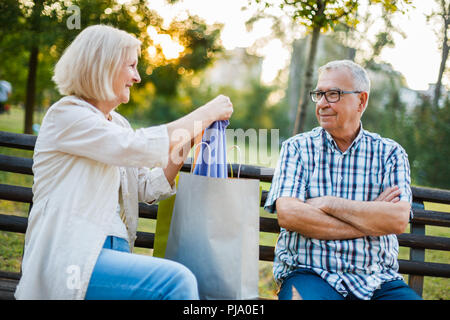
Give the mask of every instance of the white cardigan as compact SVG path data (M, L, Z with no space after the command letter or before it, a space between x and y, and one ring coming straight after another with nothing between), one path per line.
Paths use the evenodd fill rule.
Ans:
M132 129L127 121L115 111L111 112L112 121L107 121L99 110L85 101L73 96L67 96L51 106L45 116L35 145L33 169L34 174L33 197L33 206L29 216L22 266L22 276L15 293L16 299L84 299L89 281L95 264L106 238L112 231L113 220L119 200L119 186L121 186L129 242L132 249L135 240L138 218L138 201L152 202L160 200L175 193L175 189L170 187L161 168L166 166L168 161L169 141L167 129L164 125L136 130Z

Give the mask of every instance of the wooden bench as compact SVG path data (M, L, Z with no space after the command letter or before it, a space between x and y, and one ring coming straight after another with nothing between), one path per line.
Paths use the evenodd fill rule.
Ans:
M410 224L410 233L405 233L398 236L400 246L410 248L409 260L399 260L400 273L409 275L408 279L409 285L422 296L424 276L450 278L450 265L448 261L444 263L425 262L425 249L450 251L450 238L425 235L425 225L435 226L450 227L450 213L423 210L423 201L450 204L450 191L446 190L412 187L414 204L413 208L414 218ZM32 159L0 154L0 170L17 174L32 175ZM34 149L36 137L32 135L18 134L0 131L0 147L30 150ZM0 187L0 199L4 200L32 204L32 190L28 187L4 184L1 180ZM0 231L4 231L16 233L25 233L27 225L27 217L0 213ZM20 277L20 273L0 271L0 299L14 299L13 294ZM263 182L271 182L273 175L273 169L245 165L241 165L240 177L259 179ZM279 227L274 214L273 218L265 217L260 217L260 232L279 233ZM138 232L135 246L145 248L153 248L154 234L147 232ZM157 204L151 205L139 203L139 217L146 219L156 219L157 213ZM274 255L274 246L260 245L259 261L273 261ZM263 191L260 205L263 206L267 196L267 191ZM190 164L185 164L181 170L190 171ZM232 166L235 176L238 168L236 164ZM263 168L264 175L261 174Z

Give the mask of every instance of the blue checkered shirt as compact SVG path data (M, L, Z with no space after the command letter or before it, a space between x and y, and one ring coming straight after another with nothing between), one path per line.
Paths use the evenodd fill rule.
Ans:
M364 130L361 125L359 134L348 149L343 154L329 133L320 127L306 133L299 134L285 141L282 145L279 159L264 208L269 212L276 212L275 203L279 197L293 197L305 201L310 198L329 195L357 201L374 201L386 187L397 185L401 191L400 200L411 203L410 172L407 154L399 144L392 140ZM370 299L374 291L381 283L403 278L398 272L398 243L396 235L372 236L346 240L321 240L305 237L298 233L281 228L275 251L274 276L279 285L296 268L310 268L325 280L336 290L344 296L348 295L348 290L360 299Z

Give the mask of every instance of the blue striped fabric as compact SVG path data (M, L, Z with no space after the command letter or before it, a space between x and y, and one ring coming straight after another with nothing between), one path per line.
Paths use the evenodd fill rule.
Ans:
M311 198L329 195L357 201L371 201L377 198L382 191L391 186L398 185L401 191L400 200L412 202L408 156L402 147L394 141L364 130L361 125L359 134L350 147L343 154L338 148L331 135L319 126L309 132L300 134L290 138L283 143L269 193L264 208L269 212L276 212L275 205L276 200L281 197L294 197L304 201ZM395 235L379 236L369 236L348 240L319 240L306 237L282 228L275 249L274 276L278 284L292 271L299 267L311 268L345 297L349 290L360 299L370 299L374 291L381 283L402 278L398 272L398 242Z

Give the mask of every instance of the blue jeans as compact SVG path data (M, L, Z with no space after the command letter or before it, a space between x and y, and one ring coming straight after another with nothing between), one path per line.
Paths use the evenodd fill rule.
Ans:
M102 249L95 266L90 280L85 298L87 300L195 300L199 298L196 278L189 269L178 263L164 259L130 253L128 242L124 239L108 236Z
M303 300L356 300L359 299L349 292L349 294L345 297L339 293L317 274L312 270L305 268L299 268L291 273L283 282L278 296L280 300L292 300L296 295L298 293ZM381 285L380 289L375 290L371 300L421 300L423 299L402 280L393 280L395 281L386 282ZM293 290L295 288L296 292Z

